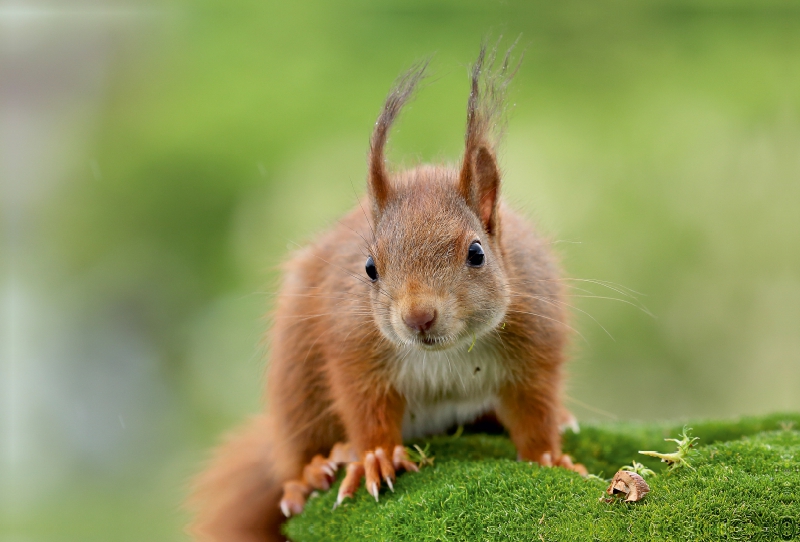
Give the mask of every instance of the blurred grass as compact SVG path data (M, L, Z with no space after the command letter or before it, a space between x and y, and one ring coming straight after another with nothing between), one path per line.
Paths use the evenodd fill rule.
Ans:
M35 208L29 258L22 270L29 285L66 314L73 328L92 338L121 328L152 354L154 386L136 399L150 408L114 439L102 468L70 437L53 437L60 478L33 501L4 507L4 530L12 540L178 540L184 517L177 509L186 480L219 434L258 407L263 346L258 342L276 279L276 267L288 250L337 218L363 192L364 160L370 128L393 78L415 60L433 53L435 74L399 122L389 146L394 165L459 158L467 90L466 70L484 36L506 35L505 44L520 34L526 59L510 93L514 104L501 157L505 173L504 193L554 237L569 277L608 280L636 290L656 319L624 303L580 296L621 297L601 286L576 282L574 304L599 322L576 313L575 359L570 368L570 406L582 419L603 416L650 419L798 410L800 381L800 219L795 209L800 198L800 5L793 1L489 2L427 2L170 2L156 17L114 31L106 90L90 144L79 152L66 180ZM116 387L94 406L116 423ZM108 380L73 383L79 399ZM615 390L621 377L638 381L620 401ZM52 380L80 373L69 363ZM121 365L137 363L120 345Z

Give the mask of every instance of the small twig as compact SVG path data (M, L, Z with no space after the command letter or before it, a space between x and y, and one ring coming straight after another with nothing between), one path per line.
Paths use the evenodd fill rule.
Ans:
M688 463L687 459L694 444L699 438L690 436L691 428L684 427L682 434L680 439L665 439L665 441L671 441L676 443L678 447L677 451L673 453L661 453L653 451L639 451L640 454L658 458L669 465L669 471L671 472L681 467L687 467L692 470L696 470Z
M434 456L429 456L429 449L430 445L426 444L424 449L415 444L413 448L406 447L409 460L415 463L421 468L426 465L433 466L435 458Z

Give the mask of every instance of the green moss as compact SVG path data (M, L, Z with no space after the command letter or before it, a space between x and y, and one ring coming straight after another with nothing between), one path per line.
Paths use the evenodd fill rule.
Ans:
M652 491L640 503L605 502L605 481L593 478L585 479L574 473L515 461L516 450L506 437L485 435L439 436L426 441L437 461L417 474L399 476L394 494L384 491L378 504L364 490L333 512L336 488L311 500L304 513L285 524L288 537L297 542L325 540L411 540L415 541L506 540L717 540L721 539L786 540L800 537L800 423L799 415L777 415L723 422L695 421L690 424L701 441L692 456L694 471L686 469L666 475L664 465L636 453L641 449L671 450L672 444L662 440L679 434L684 424L605 423L585 426L579 434L567 434L564 448L592 471L607 477L635 459L662 473L648 479Z

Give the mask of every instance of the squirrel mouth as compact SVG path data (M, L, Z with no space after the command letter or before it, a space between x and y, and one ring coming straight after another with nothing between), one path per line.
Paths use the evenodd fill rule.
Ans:
M437 350L444 349L450 346L451 342L444 337L424 336L418 336L415 338L415 342L422 347L427 350Z

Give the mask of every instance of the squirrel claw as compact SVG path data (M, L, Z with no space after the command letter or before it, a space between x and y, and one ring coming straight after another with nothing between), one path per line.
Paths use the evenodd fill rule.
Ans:
M316 455L309 464L304 467L303 474L303 480L314 489L323 490L329 490L335 475L335 468L331 467L331 462L327 459L320 455Z
M379 491L378 484L377 482L373 482L370 486L369 491L370 494L374 497L376 502L379 502Z
M401 445L396 445L392 451L392 457L390 461L387 451L380 447L366 453L362 462L355 461L348 464L345 477L341 484L334 509L340 505L346 497L352 497L360 484L363 476L367 492L379 503L381 482L385 482L390 491L394 492L394 482L397 470L403 470L417 472L419 467L408 459L405 448Z
M302 513L307 499L313 490L326 491L330 489L340 464L348 463L357 459L350 444L337 443L332 449L329 458L317 455L304 467L301 479L288 481L284 485L284 492L280 504L281 511L286 518ZM339 506L344 498L352 495L352 491L349 495L341 494L333 509Z
M350 443L337 443L332 449L328 458L317 455L304 469L302 479L284 483L284 493L280 506L283 516L290 517L303 511L307 499L312 490L329 490L339 466L346 464L346 472L339 488L336 501L333 506L334 511L348 498L353 496L364 478L366 491L379 503L381 485L384 481L390 491L395 492L394 484L397 470L418 472L418 466L409 460L404 446L398 445L393 448L390 459L388 451L380 447L366 453L362 462L358 458Z
M373 452L368 452L365 457L364 461L365 479L365 484L368 491L375 499L377 503L379 500L379 491L381 476L394 476L394 470L390 463L385 459L385 455L380 447ZM386 472L384 469L388 466L391 472Z
M352 497L360 484L361 479L364 475L365 471L364 466L361 462L352 462L347 467L345 477L341 483L337 497L337 506L341 504L345 498Z
M312 488L304 482L295 480L286 482L283 487L283 495L280 502L280 508L283 515L287 518L301 513L305 505L308 496Z

